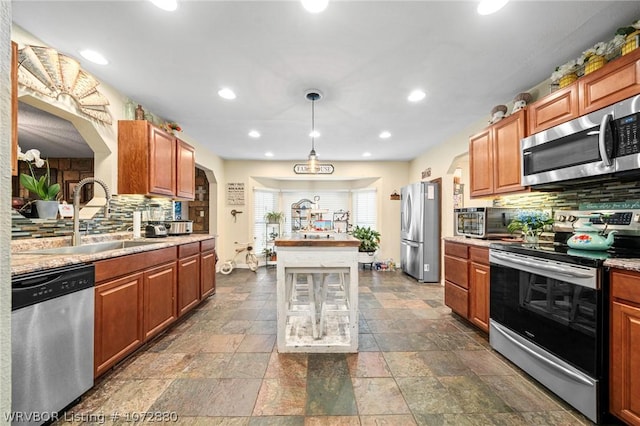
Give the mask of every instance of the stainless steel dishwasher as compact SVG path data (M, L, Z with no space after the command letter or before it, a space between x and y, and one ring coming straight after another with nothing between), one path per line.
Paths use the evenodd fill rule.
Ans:
M94 294L95 278L93 265L82 264L16 276L12 280L12 399L13 425L38 425L52 418L93 386L94 310Z

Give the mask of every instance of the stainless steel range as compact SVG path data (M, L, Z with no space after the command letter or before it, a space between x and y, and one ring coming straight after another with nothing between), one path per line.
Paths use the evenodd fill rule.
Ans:
M600 211L560 211L555 214L555 242L531 245L495 243L490 246L490 345L597 424L605 418L607 413L608 327L608 272L603 264L608 257L635 258L640 257L640 210L620 210ZM613 245L608 251L578 250L570 248L565 244L575 228L580 226L580 221L589 221L594 228L607 232L617 230ZM594 213L593 217L578 220L586 213Z

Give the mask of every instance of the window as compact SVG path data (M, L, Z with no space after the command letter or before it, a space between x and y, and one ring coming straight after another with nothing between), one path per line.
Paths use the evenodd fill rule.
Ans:
M278 211L278 192L273 190L259 189L254 189L254 223L253 236L255 237L254 248L254 252L258 254L262 253L266 245L266 226L265 213L272 211Z
M351 218L352 226L369 227L372 229L376 229L377 215L377 193L376 189L364 189L364 190L353 191L353 208Z

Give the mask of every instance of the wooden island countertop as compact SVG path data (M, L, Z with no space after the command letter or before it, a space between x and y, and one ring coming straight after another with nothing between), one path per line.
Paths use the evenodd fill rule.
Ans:
M275 245L281 247L358 247L360 244L360 240L348 234L342 233L319 233L315 234L298 234L291 236L275 239Z

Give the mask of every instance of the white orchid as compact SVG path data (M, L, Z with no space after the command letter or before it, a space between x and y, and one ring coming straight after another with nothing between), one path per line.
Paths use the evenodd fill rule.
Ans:
M43 200L55 200L60 190L60 186L58 183L50 184L50 170L48 160L43 160L41 157L40 151L36 149L31 149L23 153L19 145L18 147L18 160L25 161L29 168L31 174L20 174L20 180L21 184L30 191L38 195L39 198ZM43 167L46 163L47 173L38 179L36 179L32 163L38 168Z

